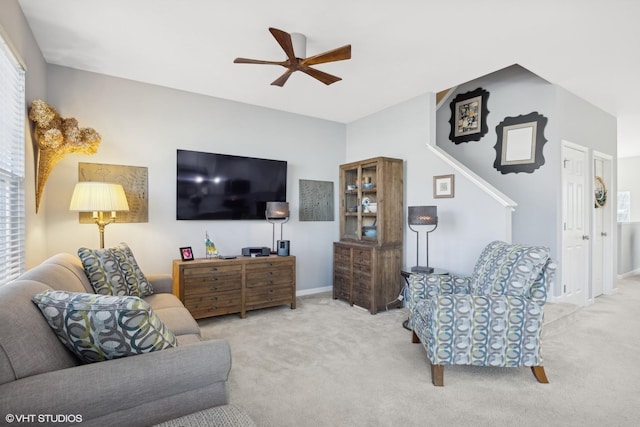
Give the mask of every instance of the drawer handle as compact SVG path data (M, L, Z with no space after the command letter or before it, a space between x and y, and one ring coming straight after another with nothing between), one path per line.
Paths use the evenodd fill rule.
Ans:
M212 271L216 271L219 270L215 267L212 267L211 269Z
M217 287L213 286L211 287L210 288L211 291L216 291L217 289Z
M271 280L270 279L269 284L273 284L273 281Z

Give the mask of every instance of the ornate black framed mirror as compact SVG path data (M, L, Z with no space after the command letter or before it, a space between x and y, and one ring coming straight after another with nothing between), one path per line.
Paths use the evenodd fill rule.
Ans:
M515 117L506 117L500 124L496 126L497 142L494 146L497 155L493 166L503 174L524 172L532 173L546 162L543 156L543 146L547 141L544 135L544 129L547 123L547 118L536 112Z

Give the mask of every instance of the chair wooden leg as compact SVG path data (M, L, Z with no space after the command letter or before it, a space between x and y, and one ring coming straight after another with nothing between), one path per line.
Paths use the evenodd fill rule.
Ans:
M434 386L443 386L444 384L443 380L444 370L444 366L442 365L431 365L431 371L432 381Z
M419 338L416 334L415 331L412 331L412 343L420 343L420 339Z
M549 383L548 379L547 379L545 371L543 366L532 366L531 369L533 373L533 374L539 383L545 383L545 384Z

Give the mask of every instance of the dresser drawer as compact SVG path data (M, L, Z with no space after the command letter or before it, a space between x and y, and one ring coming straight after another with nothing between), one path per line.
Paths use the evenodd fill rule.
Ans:
M348 275L342 274L339 272L335 272L334 275L333 290L333 294L334 298L349 299L350 278Z
M358 290L354 289L352 296L352 300L353 304L354 304L367 309L371 309L371 299L370 292L365 292Z
M371 263L372 255L372 251L368 249L354 249L353 252L353 263L356 264L365 264L370 265Z
M184 289L184 295L186 296L196 294L226 292L231 291L240 292L241 286L241 275L219 278L204 278L185 280Z
M185 279L196 277L214 277L234 274L239 275L241 274L242 266L240 265L224 265L220 266L211 266L193 267L183 268L183 275Z
M292 284L293 280L293 273L291 269L287 268L268 271L247 271L246 276L246 285L247 289L264 286L280 284Z
M279 284L281 285L276 285L250 289L247 289L246 296L246 301L247 310L252 309L264 302L269 304L273 303L284 304L291 302L292 298L292 288L290 284Z
M236 291L233 292L219 293L214 295L210 294L194 295L185 297L185 306L192 314L194 318L198 318L241 312L241 295Z

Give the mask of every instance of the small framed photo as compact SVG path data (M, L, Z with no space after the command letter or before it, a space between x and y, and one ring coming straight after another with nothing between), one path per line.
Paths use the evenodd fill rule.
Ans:
M453 198L455 189L455 177L452 173L448 175L433 176L433 198Z
M190 261L194 260L194 257L193 252L191 247L181 247L180 250L181 257L182 261Z

